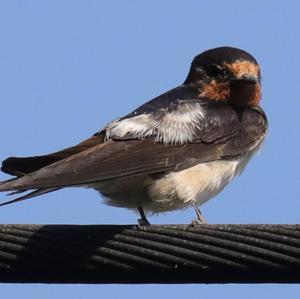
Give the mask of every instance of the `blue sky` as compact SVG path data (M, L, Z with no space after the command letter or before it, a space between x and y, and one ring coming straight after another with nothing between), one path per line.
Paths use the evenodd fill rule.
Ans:
M300 223L300 202L299 115L300 107L299 80L300 26L299 15L300 4L296 1L171 1L107 1L77 0L30 1L0 0L0 98L1 104L0 131L0 161L11 155L17 156L42 154L75 144L94 133L111 120L129 112L142 103L178 85L184 80L193 57L204 50L218 46L227 45L243 48L253 54L261 64L263 79L263 106L269 118L270 131L261 153L252 160L244 173L216 198L204 205L202 209L209 223ZM174 285L170 286L80 285L71 286L49 285L8 285L0 285L1 295L6 298L92 298L102 296L106 298L153 298L157 296L200 298L255 298L266 295L276 299L300 291L299 285ZM96 192L90 190L68 189L0 209L0 223L67 223L82 224L107 223L122 224L135 223L137 215L129 211L105 206ZM151 223L189 223L194 216L192 209L150 217ZM0 179L7 178L1 174Z

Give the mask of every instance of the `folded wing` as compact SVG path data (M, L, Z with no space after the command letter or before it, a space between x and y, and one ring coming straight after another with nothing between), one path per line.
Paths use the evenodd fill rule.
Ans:
M234 112L235 116L228 117L225 124L216 120L211 122L210 127L199 129L194 142L181 145L169 145L155 142L155 136L142 139L115 140L111 139L105 142L96 144L80 151L76 149L64 158L51 164L12 180L0 183L0 191L20 191L35 190L34 196L68 186L87 185L103 181L126 177L159 173L181 170L196 164L225 159L230 159L244 154L262 142L267 129L267 121L261 109L245 109L241 114L231 109L230 114Z

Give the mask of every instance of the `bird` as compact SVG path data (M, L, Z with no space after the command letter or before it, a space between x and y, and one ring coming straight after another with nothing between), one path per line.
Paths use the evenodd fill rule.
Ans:
M241 174L249 161L261 147L268 131L268 123L266 115L260 105L262 90L260 66L254 57L246 51L238 48L223 46L202 52L193 59L187 77L182 84L145 103L130 113L112 121L92 136L76 145L47 155L28 157L10 157L2 162L1 171L15 177L0 182L0 192L10 192L9 195L24 194L14 199L3 203L1 206L20 201L68 187L82 187L94 189L100 193L108 205L130 209L139 212L141 218L137 220L140 225L150 225L146 215L184 209L192 207L196 210L196 224L207 223L199 206L219 194L232 179Z

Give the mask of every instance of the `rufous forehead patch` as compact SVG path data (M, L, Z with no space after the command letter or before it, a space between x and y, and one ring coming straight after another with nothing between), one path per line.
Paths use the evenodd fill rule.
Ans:
M244 74L251 74L259 78L260 74L260 69L259 65L253 63L248 61L236 61L236 62L229 64L225 64L225 68L226 67L233 72L236 76L238 78Z

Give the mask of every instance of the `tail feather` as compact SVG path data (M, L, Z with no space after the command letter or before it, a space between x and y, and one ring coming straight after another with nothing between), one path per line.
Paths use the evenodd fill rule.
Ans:
M2 164L1 171L15 176L20 177L40 169L44 167L83 151L98 144L103 143L105 134L104 131L96 134L90 138L82 142L75 146L67 148L63 150L53 153L47 155L30 157L10 157L3 161Z
M23 176L34 171L56 162L61 159L55 156L50 155L46 156L26 157L19 158L17 157L10 157L3 161L2 164L1 171L18 177Z
M29 193L25 195L12 200L8 201L5 202L0 204L0 207L11 204L25 200L31 198L44 194L56 191L60 189L61 188L50 188L46 189L38 189ZM26 191L17 191L10 194L15 194L24 192Z
M17 190L12 192L11 192L7 194L6 195L10 196L18 194L25 192L27 191L25 190Z
M85 140L77 145L51 154L42 156L26 157L18 158L20 157L10 157L3 161L2 164L1 171L15 176L14 178L4 181L0 181L0 192L13 191L7 195L14 195L28 191L28 189L16 189L12 187L18 179L23 179L21 178L40 169L88 149L104 142L105 132L101 131L102 132L97 133L90 138ZM0 204L0 207L6 205L14 203L61 189L62 188L54 187L52 188L47 188L37 189L27 194L12 200Z

